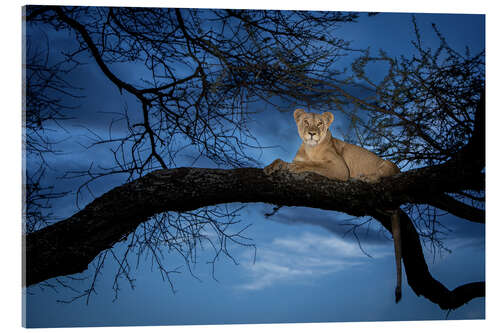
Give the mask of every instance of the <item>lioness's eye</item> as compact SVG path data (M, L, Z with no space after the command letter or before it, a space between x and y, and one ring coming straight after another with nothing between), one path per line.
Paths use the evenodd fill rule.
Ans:
M323 125L323 124L320 120L318 123L319 126Z
M304 120L304 124L307 125L309 125L309 122L306 120Z

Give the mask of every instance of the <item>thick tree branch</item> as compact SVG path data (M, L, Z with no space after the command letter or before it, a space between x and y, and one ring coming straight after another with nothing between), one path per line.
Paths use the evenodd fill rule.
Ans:
M472 135L468 142L458 153L454 158L458 163L462 163L468 165L480 173L485 167L485 139L486 141L485 132L485 92L483 87L483 91L481 94L476 106L474 116L474 127Z
M34 284L56 276L72 274L84 271L92 260L102 251L110 248L155 214L168 211L184 212L211 205L234 202L262 202L290 206L306 206L344 212L354 216L368 216L376 209L391 209L407 202L424 203L432 194L480 186L484 179L476 179L462 173L460 168L438 166L412 170L383 180L375 185L357 181L344 182L329 179L313 173L293 174L286 172L277 172L267 177L261 169L245 168L231 170L186 168L156 171L134 181L115 188L95 200L73 216L26 236L26 285Z
M408 283L414 292L425 297L442 308L448 310L455 309L475 298L485 296L485 282L478 282L468 283L458 287L451 291L432 277L427 266L418 234L410 219L404 212L400 210L400 218L402 245L402 256ZM391 226L390 216L382 214L378 212L374 212L371 216L378 220L390 233L392 229Z
M435 207L448 212L458 217L460 217L472 222L475 222L485 224L485 211L468 205L455 199L448 195L443 194L428 200L430 204Z

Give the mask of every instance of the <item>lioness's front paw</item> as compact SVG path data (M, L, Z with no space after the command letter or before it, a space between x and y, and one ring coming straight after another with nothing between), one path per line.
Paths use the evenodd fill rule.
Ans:
M280 159L277 159L269 165L264 168L263 170L266 175L269 175L276 171L281 170L285 170L287 167L288 163Z
M362 181L368 183L375 183L379 180L373 175L366 175L362 174L357 177L357 178Z
M299 165L294 163L289 163L287 167L288 171L292 173L300 173L304 171L304 169L300 166Z

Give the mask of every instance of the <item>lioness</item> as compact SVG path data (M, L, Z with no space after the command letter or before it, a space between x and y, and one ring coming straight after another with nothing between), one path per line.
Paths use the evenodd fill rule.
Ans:
M333 113L327 112L320 114L306 112L302 109L298 109L293 113L298 129L299 135L303 141L292 163L287 163L278 158L268 166L264 168L264 172L268 175L278 170L287 170L294 173L308 172L314 172L332 179L345 180L352 178L372 183L378 181L383 177L391 176L401 171L394 163L383 159L363 148L332 137L329 128L334 119ZM397 274L396 303L401 299L401 246L399 218L398 210L391 211L392 230L395 248Z

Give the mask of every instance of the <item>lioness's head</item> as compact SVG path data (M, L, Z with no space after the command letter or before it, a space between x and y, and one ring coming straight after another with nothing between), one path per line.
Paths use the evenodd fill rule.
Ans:
M329 127L333 121L334 117L331 112L325 112L321 114L313 113L308 113L301 109L296 109L294 112L294 117L297 124L299 134L305 144L312 146L314 146L321 142L325 137L328 132Z

